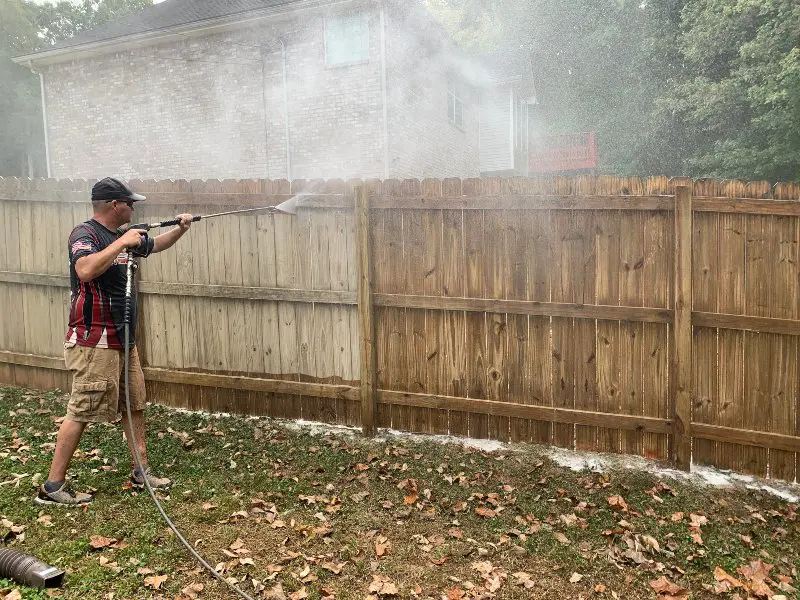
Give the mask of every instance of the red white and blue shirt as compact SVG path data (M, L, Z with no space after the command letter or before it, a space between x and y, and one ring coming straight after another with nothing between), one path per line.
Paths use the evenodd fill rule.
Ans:
M92 218L74 228L69 238L68 247L70 274L70 305L69 324L64 347L71 347L75 345L100 348L123 349L127 254L122 252L107 270L92 281L81 282L76 273L75 264L79 258L101 251L121 237L118 232L110 230ZM137 313L136 294L132 293L129 347L134 346ZM155 240L147 235L139 248L132 251L134 255L142 257L150 256Z

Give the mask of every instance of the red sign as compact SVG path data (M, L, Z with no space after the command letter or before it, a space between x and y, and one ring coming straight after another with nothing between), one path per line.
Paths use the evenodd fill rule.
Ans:
M596 140L594 132L586 132L582 133L554 135L536 140L531 143L532 148L529 157L529 170L531 174L539 174L593 169L597 167L597 153Z

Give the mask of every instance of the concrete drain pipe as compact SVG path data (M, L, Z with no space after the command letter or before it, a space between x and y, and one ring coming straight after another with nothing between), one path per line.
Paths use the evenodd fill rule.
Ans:
M0 548L0 578L8 578L25 585L37 588L53 588L60 587L63 581L64 572L54 567L48 565L34 557L11 549Z

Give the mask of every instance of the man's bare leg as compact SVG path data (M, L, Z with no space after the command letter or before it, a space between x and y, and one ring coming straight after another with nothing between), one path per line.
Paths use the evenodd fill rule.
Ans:
M67 470L72 457L77 448L82 435L87 423L74 421L65 418L59 429L57 437L56 446L48 477L48 481L55 482L61 482L65 480Z

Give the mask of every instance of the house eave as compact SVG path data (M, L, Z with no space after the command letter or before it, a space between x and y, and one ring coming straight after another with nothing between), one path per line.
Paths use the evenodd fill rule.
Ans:
M164 43L183 40L188 36L194 37L232 30L254 22L278 18L304 11L357 3L365 3L365 0L340 0L333 2L326 0L305 0L286 6L280 6L239 14L192 22L172 27L66 47L52 50L46 50L12 58L13 63L34 68L147 46L157 43Z

